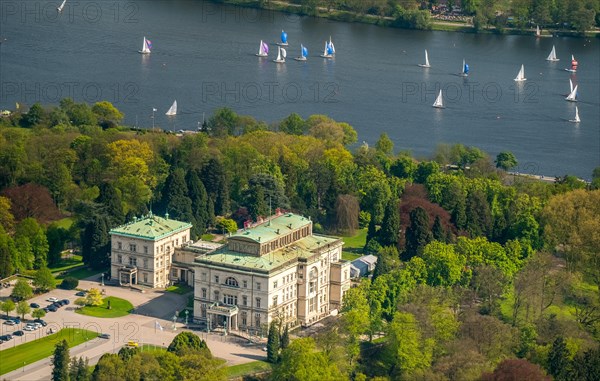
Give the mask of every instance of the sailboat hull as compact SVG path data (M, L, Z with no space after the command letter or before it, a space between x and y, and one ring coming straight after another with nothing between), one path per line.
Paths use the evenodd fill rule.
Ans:
M146 55L144 54L149 54L152 52L148 51L139 50L138 53Z
M273 62L278 63L285 63L285 60L283 59L274 59Z
M277 43L276 44L276 45L281 46L287 46L290 45L286 42L287 43L279 42Z
M322 54L319 56L323 58L330 59L334 57L335 56L328 54Z
M418 64L419 67L428 68L432 67L431 66L426 64Z
M256 53L255 55L258 57L267 57L268 55L269 54L261 53Z
M297 57L295 58L294 59L294 60L299 61L307 61L307 58L305 57Z
M565 68L564 70L568 72L576 73L578 71L574 69Z

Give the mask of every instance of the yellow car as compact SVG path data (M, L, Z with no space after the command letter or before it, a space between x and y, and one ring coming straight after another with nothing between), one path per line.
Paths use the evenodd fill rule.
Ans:
M139 346L138 342L131 340L129 342L128 340L127 346L132 347L137 347Z

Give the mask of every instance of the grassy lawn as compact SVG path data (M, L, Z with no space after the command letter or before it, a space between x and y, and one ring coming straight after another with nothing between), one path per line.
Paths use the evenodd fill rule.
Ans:
M153 353L160 352L166 352L167 350L168 349L164 347L151 344L143 344L139 347L141 352L149 352Z
M229 378L236 377L240 377L246 375L250 375L259 372L271 370L271 366L268 362L264 361L255 361L247 363L231 366L227 368L227 373Z
M73 270L69 271L65 274L61 274L57 276L56 275L56 279L62 279L68 276L74 277L80 280L89 277L93 275L98 275L99 278L102 271L100 270L93 270L86 267L81 267Z
M82 256L78 255L73 255L68 258L62 258L60 262L56 265L48 268L53 272L53 273L65 271L83 265L82 258Z
M212 234L203 234L201 237L202 240L205 241L212 241L214 239L214 235Z
M4 374L24 366L24 362L27 365L52 355L56 343L64 339L67 340L69 347L75 346L97 337L99 333L91 331L71 328L65 328L58 332L40 339L29 342L6 350L0 351L0 374Z
M193 288L187 285L182 283L183 284L178 284L171 286L166 289L166 291L175 293L181 295L188 293L193 291Z
M341 237L344 242L342 257L342 259L347 260L353 260L363 255L362 250L366 243L367 229L365 228L357 231L355 235L345 237Z
M133 305L127 300L115 297L107 297L103 299L103 304L100 306L86 306L82 308L76 310L76 312L85 315L104 318L113 318L118 317L125 316L129 314L133 308ZM107 308L109 299L111 304L111 309Z

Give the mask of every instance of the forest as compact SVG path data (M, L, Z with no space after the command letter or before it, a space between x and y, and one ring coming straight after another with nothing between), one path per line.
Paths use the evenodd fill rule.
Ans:
M507 380L599 380L600 360L600 168L595 169L589 184L567 174L550 183L507 173L519 165L516 156L504 151L493 158L476 147L440 144L429 158L416 158L408 151L398 151L385 133L373 145L355 143L360 139L351 125L318 114L303 118L295 113L276 123L265 123L224 108L216 110L197 133L180 134L122 127L123 114L107 101L90 105L65 99L56 106L35 105L0 119L0 278L35 271L42 273L59 260L66 246L81 252L86 265L101 272L110 263L108 230L149 212L193 223L193 240L208 232L215 234L230 232L278 207L312 217L315 233L346 236L366 230L367 240L362 252L378 256L376 271L347 293L340 317L315 336L288 340L285 327L271 327L270 356L273 380Z

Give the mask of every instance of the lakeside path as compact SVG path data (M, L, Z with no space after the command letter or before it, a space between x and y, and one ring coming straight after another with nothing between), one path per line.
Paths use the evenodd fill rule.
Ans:
M115 353L130 340L138 341L140 345L149 344L160 346L168 346L176 334L184 330L182 322L177 322L175 332L172 328L173 324L171 318L176 310L180 311L184 309L187 303L186 297L169 292L151 290L144 293L124 287L102 286L96 281L82 280L78 288L88 289L92 287L106 290L106 296L114 296L128 300L135 306L135 313L119 318L99 318L75 313L73 305L75 290L54 290L49 293L32 298L29 302L35 302L42 305L47 304L46 299L51 296L71 299L71 304L60 309L56 312L47 314L44 318L48 326L0 345L0 349L6 349L44 336L49 328L58 329L65 327L75 327L112 335L110 339L97 338L70 349L70 356L87 357L90 365L95 365L103 353ZM259 345L239 345L235 337L225 337L217 333L208 334L204 332L191 331L206 341L213 355L227 361L227 365L237 365L265 358L265 354ZM49 380L51 375L51 356L0 376L1 379L30 381L35 380ZM2 332L11 333L7 330L3 324ZM164 329L157 329L156 322Z

